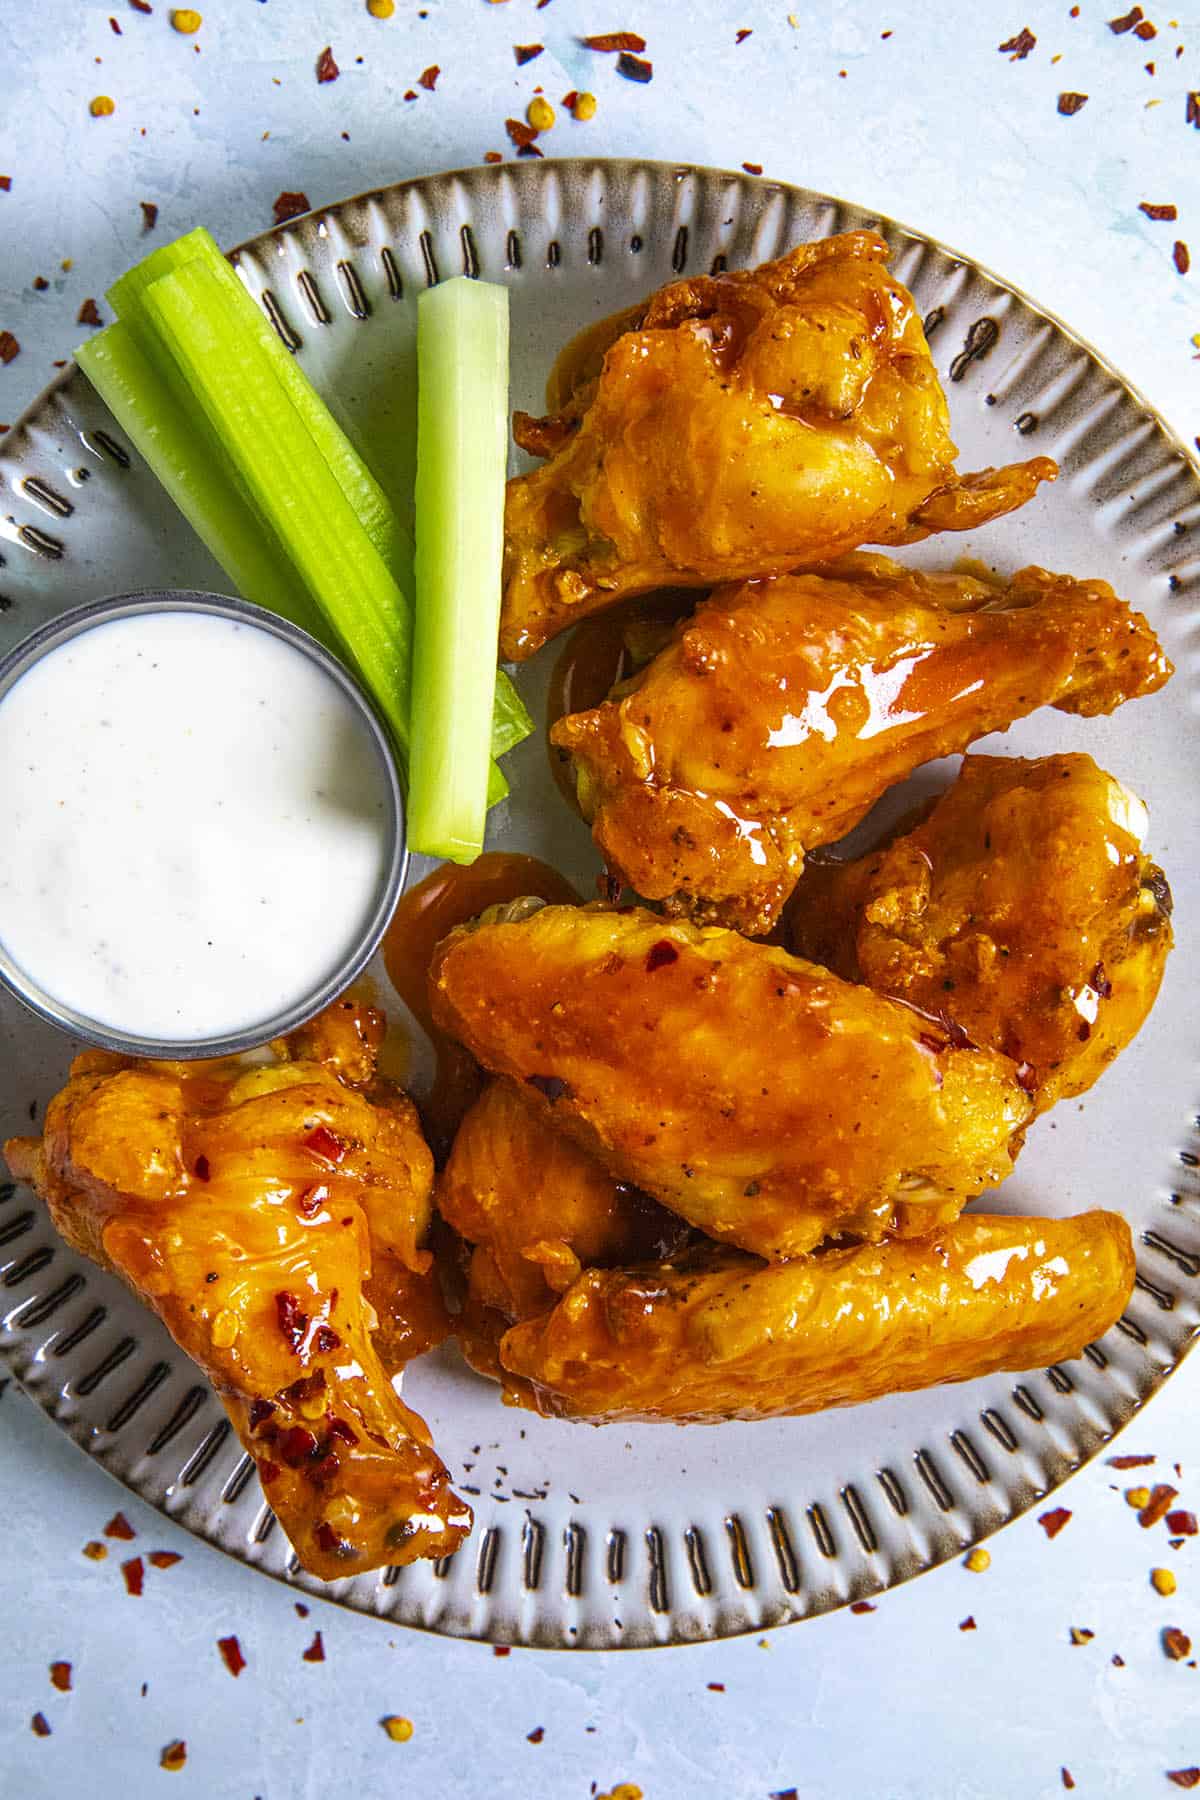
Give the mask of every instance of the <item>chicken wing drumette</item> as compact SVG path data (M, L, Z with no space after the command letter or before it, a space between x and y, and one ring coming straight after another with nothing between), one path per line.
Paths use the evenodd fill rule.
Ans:
M924 1017L769 946L630 909L617 912L551 906L517 922L486 922L454 931L437 949L430 975L433 1016L487 1067L519 1083L545 1114L619 1178L636 1184L705 1232L770 1257L798 1256L834 1232L864 1237L925 1232L958 1213L966 1199L1008 1174L1031 1109L1011 1061L993 1052L956 1047Z
M256 1464L268 1499L307 1570L328 1579L452 1552L470 1529L471 1511L453 1492L424 1423L398 1399L372 1337L376 1317L364 1291L377 1267L392 1258L415 1276L427 1269L429 1254L419 1247L430 1219L433 1166L410 1103L399 1094L371 1102L311 1054L353 1052L360 1076L369 1081L369 1043L334 1026L334 1043L308 1032L288 1047L295 1059L250 1067L240 1062L141 1063L94 1050L76 1058L68 1084L48 1106L42 1139L13 1139L4 1147L12 1172L33 1182L67 1242L122 1278L157 1312L179 1344L207 1372Z
M593 329L568 384L558 383L556 415L539 420L516 415L516 440L548 463L508 483L501 647L505 658L525 658L563 628L619 599L671 585L700 586L782 572L828 560L863 544L899 545L944 530L971 529L1019 506L1058 471L1047 457L959 477L945 401L911 295L886 269L887 245L871 232L856 232L805 245L755 270L680 280L612 322L609 341Z
M974 1041L1016 1059L1039 1112L1090 1087L1140 1029L1156 997L1171 944L1170 893L1163 873L1142 851L1148 821L1141 801L1084 755L1062 755L1033 760L970 756L955 783L909 831L858 861L811 861L788 906L787 931L796 952L930 1013L948 1015Z
M667 1255L691 1234L676 1216L608 1172L574 1142L554 1130L527 1090L505 1080L491 1082L462 1122L436 1190L437 1209L471 1246L466 1299L454 1327L467 1359L482 1373L499 1374L495 1346L508 1324L547 1311L587 1266L609 1267Z
M1125 700L1156 691L1172 671L1149 625L1100 581L1081 582L1029 567L1001 590L968 577L921 575L880 557L857 556L825 574L809 573L718 590L680 627L669 646L601 706L558 721L551 742L573 755L581 807L608 866L646 899L756 935L770 931L803 865L804 853L844 835L889 787L927 760L954 753L1042 705L1086 715L1110 712Z
M828 1249L810 1258L769 1266L735 1252L711 1249L673 1263L638 1269L584 1272L549 1314L518 1324L506 1333L499 1348L512 1399L549 1414L601 1422L617 1419L710 1423L806 1413L1004 1370L1040 1367L1077 1356L1120 1317L1133 1287L1134 1260L1129 1227L1117 1214L1097 1211L1062 1220L966 1215L924 1240Z

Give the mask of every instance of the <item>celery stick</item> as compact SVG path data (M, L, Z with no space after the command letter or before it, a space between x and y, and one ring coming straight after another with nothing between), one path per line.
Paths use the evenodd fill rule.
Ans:
M170 386L159 363L121 321L117 321L75 351L76 361L153 472L245 597L287 618L316 635L329 636L320 615L291 576L288 562L237 484L204 417L195 418Z
M416 586L408 836L413 850L470 863L482 850L487 808L489 748L495 697L506 461L508 368L508 295L504 288L460 277L423 292L418 300L418 417Z
M339 637L392 730L399 752L405 756L409 744L408 693L411 658L411 620L402 594L327 461L258 341L238 329L242 309L231 306L223 282L203 263L191 261L152 282L142 293L141 303L227 453L248 496L288 552L295 571Z

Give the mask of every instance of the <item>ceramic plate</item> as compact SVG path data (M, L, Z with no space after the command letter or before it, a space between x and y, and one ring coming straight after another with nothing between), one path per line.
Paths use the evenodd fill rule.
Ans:
M161 1327L122 1287L61 1246L29 1191L0 1189L0 1354L71 1438L127 1485L204 1538L260 1569L392 1620L460 1636L553 1646L620 1647L712 1638L808 1617L885 1589L958 1554L1043 1497L1111 1439L1179 1362L1200 1322L1200 1147L1194 1013L1187 981L1200 913L1200 723L1196 644L1200 590L1200 476L1158 417L1094 352L1008 285L916 232L826 197L737 174L632 162L528 162L411 181L308 216L245 245L235 258L242 278L399 499L412 478L414 300L426 283L463 271L506 283L512 295L513 404L537 409L553 353L574 330L682 273L754 264L808 238L862 225L881 229L924 314L965 469L1046 452L1061 463L1060 481L1026 509L970 539L935 539L918 554L930 564L972 555L1005 572L1031 561L1108 580L1152 618L1179 670L1165 693L1093 722L1045 710L986 748L1030 754L1084 749L1142 794L1152 810L1151 848L1174 884L1178 943L1157 1008L1142 1036L1092 1093L1037 1123L1016 1173L988 1207L1049 1215L1113 1206L1130 1218L1138 1243L1139 1282L1126 1318L1077 1361L802 1419L709 1427L583 1427L514 1413L448 1349L413 1366L405 1385L477 1513L473 1536L455 1558L320 1586L299 1570L216 1399ZM0 452L0 649L64 607L115 591L170 585L221 589L227 584L79 376L68 374L15 427ZM533 852L589 887L597 868L586 829L564 809L537 737L508 760L515 797L492 816L494 844ZM7 1001L0 1008L0 1131L27 1130L64 1077L73 1046ZM553 648L519 675L538 717ZM380 998L405 1022L379 967Z

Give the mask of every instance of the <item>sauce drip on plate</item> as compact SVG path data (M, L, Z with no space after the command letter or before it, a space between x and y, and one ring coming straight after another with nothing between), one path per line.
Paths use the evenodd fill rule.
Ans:
M580 896L559 872L534 857L517 853L489 852L467 866L443 865L406 893L399 902L384 943L384 960L391 982L433 1044L437 1061L434 1085L421 1111L436 1155L444 1155L465 1112L481 1090L483 1078L473 1058L463 1047L433 1026L427 988L429 966L436 946L456 926L473 919L486 908L531 894L554 904L580 905Z

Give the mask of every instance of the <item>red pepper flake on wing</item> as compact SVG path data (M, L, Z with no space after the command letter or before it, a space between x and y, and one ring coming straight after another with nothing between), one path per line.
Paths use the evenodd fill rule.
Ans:
M1175 267L1180 275L1186 275L1190 268L1190 254L1187 244L1182 240L1176 240L1173 249L1173 259Z
M678 961L679 954L677 946L669 940L663 939L651 946L645 960L645 972L652 973L662 967L671 965Z
M139 1597L143 1594L144 1576L144 1566L141 1556L136 1556L121 1564L121 1570L128 1594L133 1597Z
M635 32L619 31L585 37L582 41L585 48L604 53L631 52L643 52L646 47L646 40Z
M1063 1507L1058 1507L1038 1516L1038 1522L1044 1530L1048 1538L1052 1539L1058 1535L1072 1517L1072 1511Z
M1108 24L1110 31L1117 35L1125 34L1130 31L1145 18L1144 12L1140 5L1134 5L1127 14L1109 20Z
M334 81L339 77L340 71L332 52L331 46L327 45L319 54L316 64L316 79L319 85Z
M1156 1484L1152 1489L1149 1500L1138 1512L1138 1523L1145 1529L1150 1528L1162 1519L1170 1509L1172 1501L1177 1498L1178 1490L1166 1484Z
M1026 25L1015 35L998 46L998 52L1008 54L1013 62L1024 60L1036 46L1036 37Z
M617 62L617 72L626 79L641 84L649 83L653 77L653 67L651 62L638 56L625 52L620 52Z
M297 1297L289 1292L280 1292L275 1295L276 1310L279 1329L292 1350L298 1353L302 1348L309 1323L308 1315L301 1310Z
M135 1538L136 1532L122 1512L118 1511L104 1527L104 1535L108 1537L130 1542Z
M161 1550L157 1550L149 1553L147 1560L156 1569L165 1570L174 1566L182 1560L182 1553Z
M42 1738L48 1737L51 1733L51 1728L44 1714L40 1711L33 1713L30 1723L33 1734Z
M1066 91L1059 94L1057 104L1057 110L1060 115L1071 116L1079 112L1087 102L1089 95L1077 92Z
M217 1639L217 1646L231 1676L236 1678L246 1666L246 1660L242 1652L239 1640L236 1634Z
M283 191L276 198L273 204L274 219L277 226L311 210L307 195L299 191Z
M164 1747L160 1756L160 1767L170 1772L178 1772L185 1766L187 1758L187 1751L186 1740L173 1740Z
M325 1653L321 1631L317 1630L311 1643L303 1653L303 1660L313 1663L320 1663L325 1661Z
M50 1662L49 1671L51 1683L59 1692L70 1692L72 1688L72 1662L61 1660Z
M314 1154L333 1164L340 1164L346 1154L346 1145L326 1125L319 1125L304 1141L304 1147Z
M20 352L20 344L16 337L8 330L0 330L0 364L6 365L12 362Z
M520 45L513 45L514 56L518 66L522 66L535 59L543 53L544 45L540 43Z
M156 225L159 209L156 203L141 201L139 205L142 213L143 223L143 232L152 231Z
M1189 1656L1192 1647L1190 1638L1178 1627L1170 1626L1164 1628L1161 1634L1162 1645L1165 1654L1171 1661L1180 1661Z
M1138 209L1149 219L1156 221L1175 221L1178 215L1176 205L1172 203L1157 203L1141 202Z
M431 92L435 90L437 81L441 72L440 66L435 64L427 67L418 78L418 85L424 89Z

